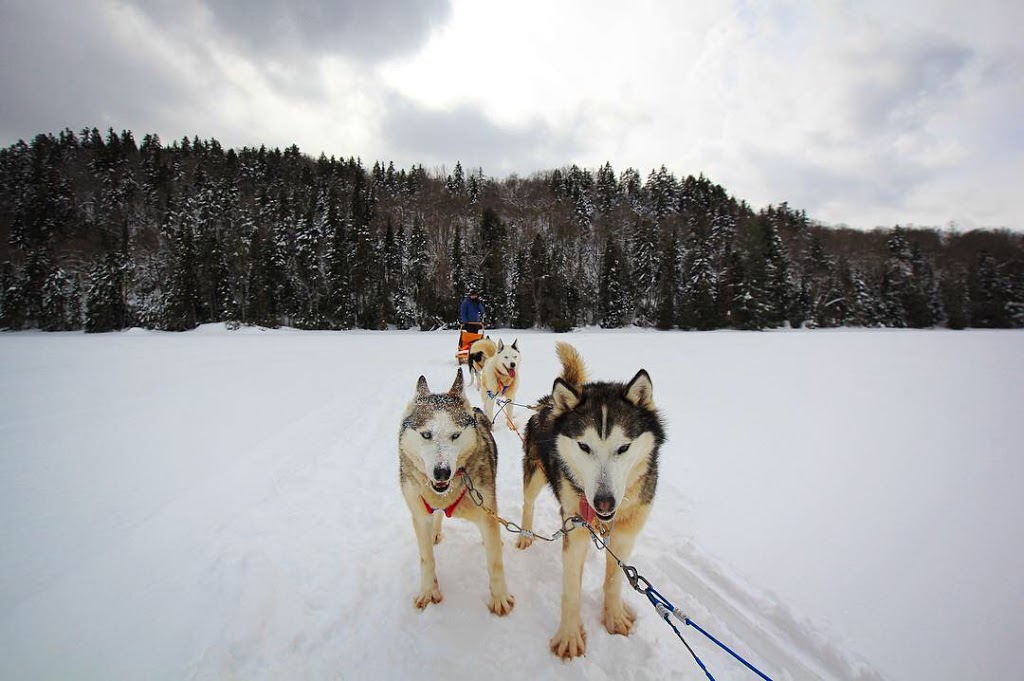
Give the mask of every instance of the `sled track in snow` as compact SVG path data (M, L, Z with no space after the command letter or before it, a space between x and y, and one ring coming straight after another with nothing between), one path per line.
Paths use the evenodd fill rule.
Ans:
M671 585L659 590L700 624L775 681L828 681L835 679L854 681L883 681L884 677L863 663L851 659L808 624L801 623L788 607L774 599L754 595L728 576L711 560L699 553L688 541L681 549L666 552L655 561L662 564L670 572L657 581ZM757 678L693 628L680 626L682 633L702 657L717 678L732 675L720 673L727 668L739 668L742 673L735 678ZM680 600L680 594L688 597Z

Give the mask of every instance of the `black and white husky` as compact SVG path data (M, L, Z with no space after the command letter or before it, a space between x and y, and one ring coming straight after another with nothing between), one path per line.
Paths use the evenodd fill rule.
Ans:
M653 385L647 372L642 369L628 382L587 382L584 363L578 352L569 344L557 343L557 353L562 365L561 376L555 379L551 395L542 398L526 429L523 464L524 481L523 530L532 530L535 499L547 481L560 503L563 520L579 515L590 524L598 523L611 530L608 546L624 563L629 560L637 535L647 520L657 485L659 449L665 438L663 425L653 403ZM560 625L550 641L551 651L565 660L585 654L586 638L580 616L581 580L590 534L584 529L569 532L563 539L563 588ZM623 576L611 555L607 558L602 622L609 633L629 635L636 616L622 601ZM519 538L518 547L524 550L533 542L529 535Z

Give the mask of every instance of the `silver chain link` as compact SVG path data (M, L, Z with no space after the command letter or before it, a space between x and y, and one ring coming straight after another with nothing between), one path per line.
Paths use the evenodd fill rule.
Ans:
M579 526L586 526L583 520L577 516L566 518L561 528L549 537L523 528L514 522L506 520L484 504L483 496L475 487L469 474L464 469L461 474L469 495L475 504L480 507L493 517L509 532L533 539L538 539L549 542L553 542Z
M618 566L624 573L631 587L640 593L645 593L647 588L651 586L649 582L639 574L636 568L623 562L611 549L608 543L614 524L602 525L600 534L578 514L565 519L561 528L549 537L523 528L517 524L503 518L485 504L481 492L475 488L471 477L466 470L462 470L461 474L468 493L473 502L493 517L509 532L533 539L538 539L549 542L553 542L579 527L587 529L596 548L607 552L615 561Z

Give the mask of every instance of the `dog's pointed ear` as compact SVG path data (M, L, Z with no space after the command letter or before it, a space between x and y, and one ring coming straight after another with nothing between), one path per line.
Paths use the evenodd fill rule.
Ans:
M426 397L430 395L430 391L425 376L421 375L417 381L416 390L416 397L421 398Z
M557 416L572 410L579 404L581 399L579 394L568 384L560 378L556 378L553 385L552 392L552 399L554 406L554 415Z
M499 339L497 350L499 353L503 351L505 346L504 347L503 340Z
M649 375L644 369L640 369L627 386L625 396L628 401L637 406L647 408L653 408L653 385Z
M449 395L455 397L459 397L463 395L464 391L463 373L461 367L459 367L454 381L449 391Z
M515 339L511 347L512 347L512 349L519 351L517 345L518 339Z

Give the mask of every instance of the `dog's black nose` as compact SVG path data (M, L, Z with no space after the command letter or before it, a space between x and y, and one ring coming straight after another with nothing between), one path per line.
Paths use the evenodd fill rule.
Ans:
M515 362L511 362L513 363L510 363L510 368L514 368L516 367L516 363Z
M610 494L602 494L600 493L594 497L594 508L598 513L605 514L609 514L615 510L615 498Z
M433 476L436 481L446 481L450 479L451 475L451 468L447 465L436 465L433 470Z

